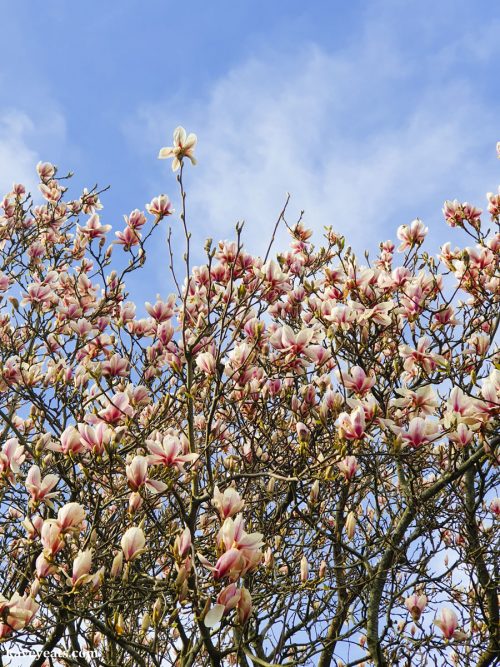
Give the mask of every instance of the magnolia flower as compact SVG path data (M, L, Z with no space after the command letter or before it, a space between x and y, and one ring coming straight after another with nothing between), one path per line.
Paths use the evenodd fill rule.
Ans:
M367 376L365 372L360 366L353 366L348 374L339 372L337 374L342 381L346 389L348 389L358 394L364 395L374 386L376 379L374 371L372 369Z
M361 439L364 435L366 426L365 415L363 408L359 406L350 414L343 412L338 416L338 428L340 437L341 437L351 440Z
M142 456L135 456L132 460L130 464L126 466L126 474L129 487L134 491L136 491L144 485L150 491L153 493L161 493L167 489L167 485L162 481L150 479L147 475L148 461L146 457Z
M50 557L59 552L64 546L64 539L62 535L61 527L53 520L49 519L44 521L41 531L41 541L45 554Z
M337 463L338 468L344 475L346 480L349 481L353 478L356 473L358 469L357 460L355 456L346 456L341 462Z
M14 593L9 601L4 596L0 596L0 613L5 620L5 623L0 623L0 638L7 636L13 631L19 630L25 627L32 619L38 610L39 606L31 596L21 597L18 593Z
M438 618L434 621L434 624L439 627L443 634L446 639L452 639L458 626L458 618L454 610L447 607L445 607L440 610L440 614Z
M346 534L349 540L352 540L355 534L357 520L356 515L353 511L349 511L345 524Z
M241 590L237 588L236 583L232 583L222 589L217 598L217 604L224 605L224 611L227 612L236 607L240 600L241 596Z
M17 438L10 438L5 443L0 452L0 474L3 472L11 472L16 473L20 471L20 465L24 462L25 458L24 447L19 445Z
M191 550L192 546L192 542L191 533L188 527L185 528L181 534L177 536L174 545L174 553L181 559L188 555Z
M172 167L172 171L177 171L181 165L183 158L187 157L194 166L196 163L193 153L197 140L196 134L192 133L186 136L186 131L182 126L178 126L174 131L173 136L173 147L165 147L160 150L158 158L161 159L173 158Z
M33 501L42 501L47 500L55 496L59 492L52 492L52 490L59 480L57 476L52 474L46 475L42 480L40 469L37 465L33 465L28 472L25 482L25 486Z
M115 579L121 572L123 564L123 553L120 551L116 553L116 554L113 560L112 565L110 571L110 576Z
M79 503L71 502L59 509L58 514L57 523L62 532L77 530L81 525L85 517L85 510Z
M216 508L220 515L222 520L233 516L242 510L245 504L236 490L232 487L227 487L222 494L217 486L214 487L214 496L211 504Z
M307 559L304 555L300 562L300 580L303 584L304 583L308 580L309 576L309 564Z
M196 364L200 370L208 375L212 375L215 371L216 367L216 362L215 358L212 353L207 351L202 353L197 356L196 360Z
M422 613L427 604L428 598L424 595L420 595L414 594L405 599L405 605L411 615L413 620L416 622L419 620Z
M398 249L399 252L412 247L416 244L420 245L423 241L429 229L417 218L411 222L410 226L406 225L401 225L397 231L397 236L402 242Z
M198 454L194 453L182 453L183 448L179 438L172 435L167 435L162 438L160 442L152 440L146 440L146 444L151 453L148 457L148 462L154 465L164 465L170 467L176 467L180 472L183 468L184 463L193 462L198 459Z
M92 576L89 574L92 562L92 550L79 551L74 561L72 571L71 584L75 587L82 585L92 579Z
M244 587L242 587L239 601L237 607L239 624L243 625L247 622L251 614L252 610L252 600L251 595L248 589Z
M489 508L492 513L497 517L500 518L500 498L496 496L491 502Z
M105 422L100 422L94 427L84 424L78 424L78 429L81 443L90 451L95 454L100 455L104 453L106 445L110 443L113 434L110 428L106 424Z
M44 552L42 551L37 558L35 562L35 570L38 578L41 579L47 578L50 575L57 571L57 569L50 560L48 560Z
M99 215L94 213L87 222L85 226L81 227L77 224L77 229L79 233L91 239L100 238L104 238L107 233L111 229L111 225L101 225Z
M126 562L131 561L140 555L145 551L145 537L141 528L137 527L131 527L126 531L121 540L121 546Z
M410 422L406 430L398 427L394 425L393 429L406 444L414 448L418 448L436 439L439 435L439 426L436 422L432 422L426 419L419 417L415 417Z
M172 208L172 204L167 195L162 194L158 196L153 198L150 203L146 205L146 210L152 215L158 216L160 218L170 215L174 214L174 209Z

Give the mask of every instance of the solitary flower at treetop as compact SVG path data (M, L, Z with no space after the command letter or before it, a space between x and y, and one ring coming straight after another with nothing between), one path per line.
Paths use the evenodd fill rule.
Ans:
M190 159L192 164L195 165L196 161L193 154L195 146L197 142L197 138L194 133L186 134L186 130L181 126L179 126L174 130L173 137L173 147L165 147L160 150L158 158L161 159L173 158L172 167L172 171L177 171L180 167L183 158L186 157Z

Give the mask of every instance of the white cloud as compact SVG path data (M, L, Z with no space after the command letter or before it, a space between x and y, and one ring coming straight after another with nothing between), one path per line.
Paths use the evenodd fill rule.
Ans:
M36 194L37 180L35 167L39 160L43 159L36 148L48 141L51 145L59 143L65 137L65 124L64 117L59 113L42 114L36 118L22 111L15 109L9 109L0 114L0 191L1 195L11 190L13 183L22 183L31 193Z
M167 112L162 105L145 105L125 129L130 137L155 154L159 147L168 143L164 133L180 123L199 135L198 166L188 174L189 204L198 242L207 235L217 238L231 237L235 221L246 219L246 242L252 251L262 252L288 191L292 193L291 222L305 208L305 222L319 232L327 224L346 234L357 250L367 246L374 249L378 241L395 237L396 227L421 216L441 242L447 234L439 213L444 199L458 197L483 205L485 191L495 188L499 164L495 161L496 116L477 96L474 80L445 74L458 56L452 45L433 55L432 66L441 67L441 80L429 76L418 88L418 96L413 86L420 66L430 66L402 56L401 43L387 35L385 27L374 25L361 42L343 52L328 53L313 45L297 49L293 55L269 51L229 71L196 106L174 100ZM486 46L477 56L478 62L485 58ZM176 108L183 110L182 117L174 114Z

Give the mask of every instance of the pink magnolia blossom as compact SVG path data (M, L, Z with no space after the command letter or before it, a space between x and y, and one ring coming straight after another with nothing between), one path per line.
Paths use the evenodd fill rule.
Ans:
M18 593L14 593L8 601L4 596L0 596L0 612L5 620L5 622L0 623L0 638L10 635L12 631L20 630L30 623L38 610L39 606L31 596L21 597Z
M119 245L123 245L124 250L128 250L134 246L139 245L141 237L141 233L137 231L128 226L126 226L124 230L115 232L115 236L118 238L113 242Z
M172 204L167 195L162 194L158 196L153 198L150 203L146 205L146 210L152 215L162 218L174 214L174 209L172 208Z
M241 590L237 588L236 583L232 583L222 589L217 598L217 604L223 605L225 613L236 607L240 600L241 596Z
M169 467L175 467L182 472L185 463L193 462L198 459L198 454L192 453L183 454L183 448L179 438L173 435L165 435L159 441L151 440L146 440L146 445L151 453L148 457L148 462L154 465L163 465Z
M397 231L397 236L402 242L397 250L400 252L408 248L411 248L415 245L419 245L423 242L428 231L428 227L427 229L420 219L416 219L411 222L410 226L406 225L401 225Z
M168 488L166 484L158 480L154 480L148 477L147 473L148 465L148 459L143 456L135 456L126 468L126 474L129 487L135 492L143 486L144 486L154 493L159 493L164 491Z
M500 498L496 496L491 502L489 506L490 510L496 517L500 518Z
M134 414L134 410L130 404L130 400L127 394L123 392L118 392L111 399L107 399L107 406L98 412L100 419L109 424L116 424L121 421Z
M145 550L145 543L146 543L144 534L141 528L137 527L131 527L126 531L121 540L121 547L126 561L128 562L133 560L143 553Z
M56 444L50 445L49 448L58 451L60 451L64 454L77 454L85 451L85 446L82 442L78 430L73 426L68 426L62 433L60 437L60 445Z
M62 532L79 530L85 518L85 510L79 503L71 502L59 509L58 514L57 523Z
M415 593L405 599L405 605L412 617L412 619L416 622L419 620L422 613L426 606L428 601L426 595L419 595Z
M355 456L346 456L341 462L337 463L338 468L344 475L346 480L348 481L352 480L356 473L358 468L357 460Z
M91 580L92 576L89 574L92 563L92 550L89 549L84 551L79 551L77 557L74 559L72 571L71 583L75 588L84 584Z
M113 354L107 361L102 362L101 367L103 375L107 376L116 377L126 377L128 374L129 361L117 354Z
M44 501L56 496L58 492L53 492L52 490L60 480L56 475L50 474L42 478L39 466L33 465L28 472L25 482L25 486L33 501Z
M452 639L458 626L458 617L453 609L447 607L443 607L440 611L439 615L434 622L435 625L439 627L443 634L446 639Z
M307 582L307 581L309 577L309 564L307 558L303 555L300 562L300 581L303 583Z
M270 337L270 343L277 349L294 355L298 355L304 352L313 338L315 333L313 329L303 329L296 334L293 331L288 325L285 325L279 329Z
M185 527L181 534L177 536L175 541L174 548L174 552L182 559L190 553L192 546L192 542L191 533L188 527Z
M101 225L99 215L94 213L83 227L77 226L77 231L81 234L91 239L100 238L104 238L111 228L111 225Z
M35 570L38 578L42 579L46 578L57 571L57 567L53 564L52 560L48 560L45 553L42 551L38 556L35 562Z
M353 366L349 373L338 373L338 374L346 388L358 394L362 395L366 394L375 385L376 379L375 373L371 370L367 376L365 372L360 366Z
M41 531L41 541L44 551L47 556L52 556L59 552L64 546L64 539L60 525L55 521L51 519L46 519L43 524Z
M23 445L19 445L19 442L17 438L9 438L4 444L0 453L0 474L3 472L11 474L9 472L17 473L20 471L20 467L26 458Z
M242 510L245 504L238 492L232 487L227 487L222 494L217 485L214 488L214 496L211 502L213 506L218 510L222 520L233 516Z
M178 170L184 157L188 157L193 165L197 164L194 155L194 149L198 140L194 132L187 135L185 130L182 126L178 126L174 131L173 136L173 147L165 147L160 150L158 157L160 159L164 159L173 158L172 169L174 172Z
M208 375L213 375L215 371L216 367L216 360L211 352L203 352L196 357L196 364L198 368Z
M439 428L439 424L420 417L415 417L410 421L408 426L406 429L394 426L393 429L406 444L414 448L418 448L433 441L440 435Z
M349 540L352 540L355 534L357 522L357 518L355 512L350 511L347 516L346 520L345 525L346 534Z
M252 611L252 598L250 592L245 586L241 588L240 598L237 606L238 618L240 624L243 625L247 622L251 615Z
M351 414L344 412L341 413L338 418L338 429L340 437L341 437L351 440L359 440L363 438L365 434L366 423L364 411L362 407L357 407Z
M94 427L84 424L78 424L77 428L80 436L80 441L85 448L94 454L99 455L103 454L106 446L110 443L113 434L111 430L105 422L100 422Z

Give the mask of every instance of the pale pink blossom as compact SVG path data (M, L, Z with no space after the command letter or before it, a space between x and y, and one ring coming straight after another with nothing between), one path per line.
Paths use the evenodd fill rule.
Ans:
M196 364L200 370L209 375L213 375L215 371L216 367L216 361L212 353L207 351L200 354L196 357Z
M337 463L338 468L344 475L346 480L348 481L352 480L356 473L358 468L357 460L355 456L346 456L341 462Z
M351 390L356 393L362 395L366 394L376 384L376 377L374 371L370 370L368 376L360 366L353 366L349 373L338 372L338 376L340 377L345 388Z
M145 550L145 543L146 543L144 534L141 528L137 527L131 527L126 531L121 540L121 547L126 561L128 562L133 560L143 553Z
M300 581L303 583L307 582L307 581L309 577L309 564L307 558L303 555L300 562Z
M41 541L44 551L47 556L52 556L59 552L64 546L64 539L61 528L56 521L49 519L44 521L41 530Z
M418 219L416 219L411 222L410 226L406 225L401 225L397 231L397 236L402 242L398 248L399 253L400 252L415 245L420 245L423 241L429 229Z
M230 486L225 489L223 493L220 492L218 487L214 486L214 496L212 500L212 504L218 511L222 519L225 519L233 516L242 510L245 504L238 492L234 488Z
M78 502L71 502L64 505L58 512L57 523L62 532L79 530L85 518L85 510Z
M415 593L405 599L405 605L411 615L413 620L416 622L419 620L421 615L427 604L428 600L425 595L419 595Z
M44 501L56 496L58 492L53 492L52 490L60 480L56 475L50 474L42 478L39 466L33 465L28 472L25 481L25 486L33 501Z
M11 473L9 472L17 473L20 471L20 467L26 458L23 445L19 445L19 442L17 438L9 438L4 444L0 453L0 473L5 472Z
M162 218L173 214L174 210L168 196L164 194L158 196L153 198L150 203L146 205L146 210L152 215Z
M452 639L458 626L458 618L454 610L447 607L443 607L440 611L439 615L434 622L435 625L439 627L443 634L446 639Z
M182 559L190 553L192 546L192 542L191 533L188 527L185 527L181 534L177 536L174 545L174 550L177 555Z
M358 440L364 437L366 426L365 414L362 407L357 407L352 413L342 412L338 418L338 429L340 437L352 440Z
M395 426L392 429L397 433L404 443L413 448L418 448L433 441L440 435L439 428L439 424L433 421L419 417L414 417L409 423L407 429Z
M500 518L500 498L496 496L491 502L489 506L490 511L497 517Z
M350 511L347 516L346 520L345 525L346 534L349 540L352 540L355 534L357 522L356 514L352 511Z
M247 622L251 615L253 607L252 604L252 598L250 592L245 586L241 588L240 598L237 606L238 618L240 624L243 625Z
M241 596L241 590L237 588L236 583L232 583L222 589L217 598L217 604L223 605L225 613L236 607L240 600Z
M188 157L193 165L197 164L194 155L194 149L198 140L194 132L187 135L185 130L182 126L178 126L174 131L173 136L173 147L165 147L160 150L158 158L161 159L173 158L172 167L172 171L178 171L184 157Z
M72 571L71 584L75 587L81 586L91 580L91 575L89 574L92 562L92 550L89 549L84 551L79 551L77 557L74 559Z
M146 440L146 444L151 454L147 457L150 464L157 465L163 465L169 467L175 467L181 471L185 463L193 462L197 460L199 454L191 453L184 454L182 445L178 437L171 435L164 435L160 441L152 440Z

